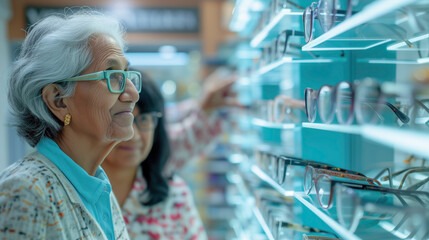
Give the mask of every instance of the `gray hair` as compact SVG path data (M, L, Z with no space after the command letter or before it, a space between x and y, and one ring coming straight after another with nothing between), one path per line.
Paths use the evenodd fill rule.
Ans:
M123 38L125 31L123 26L115 19L105 16L98 12L86 10L64 16L55 15L47 17L30 27L29 32L22 45L20 54L12 67L9 83L8 99L12 109L12 113L16 119L15 125L20 136L24 137L33 148L44 136L54 139L61 129L62 122L53 115L42 99L42 91L43 87L61 80L79 75L83 71L89 66L93 59L89 42L91 37L95 34L104 34L113 37L117 42L123 51L125 51L125 43ZM68 97L74 94L75 82L65 82L58 85L62 93L61 98Z

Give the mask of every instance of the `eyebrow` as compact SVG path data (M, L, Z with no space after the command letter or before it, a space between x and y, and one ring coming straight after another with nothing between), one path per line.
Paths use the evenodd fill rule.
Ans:
M107 63L109 67L110 66L122 66L122 65L118 60L114 59L109 59ZM127 68L130 64L128 60L126 60L125 68L126 66Z

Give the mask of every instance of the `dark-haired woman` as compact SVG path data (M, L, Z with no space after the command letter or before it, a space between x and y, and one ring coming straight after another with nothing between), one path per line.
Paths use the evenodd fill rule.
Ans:
M133 113L135 117L134 129L136 134L131 140L118 144L107 157L102 166L111 181L113 190L119 202L131 239L207 239L206 233L194 203L190 189L182 178L172 172L179 168L202 150L220 132L219 123L210 123L206 112L218 107L232 104L220 103L218 95L225 95L233 81L227 81L208 92L199 108L195 103L189 116L178 125L169 125L167 130L165 123L164 99L157 85L143 74L141 95Z

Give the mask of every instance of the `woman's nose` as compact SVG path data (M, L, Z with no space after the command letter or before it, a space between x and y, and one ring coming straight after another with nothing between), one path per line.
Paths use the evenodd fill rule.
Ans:
M138 101L139 99L139 94L135 86L132 82L132 81L127 78L124 91L120 96L120 100L124 102L132 102L134 103Z

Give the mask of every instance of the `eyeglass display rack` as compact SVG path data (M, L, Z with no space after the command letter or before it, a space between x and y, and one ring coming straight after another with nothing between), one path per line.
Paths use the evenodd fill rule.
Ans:
M406 58L402 60L401 55L405 50L392 48L403 40L396 35L386 32L381 34L362 37L356 34L356 29L363 25L380 24L389 24L393 26L407 27L406 20L398 20L397 15L403 15L401 9L406 8L417 9L423 6L429 10L429 0L377 0L368 2L362 9L343 22L337 24L327 32L322 33L317 18L315 21L316 35L313 40L303 46L302 51L308 51L331 52L341 50L347 50L346 58L321 58L320 62L310 59L301 59L285 57L255 69L247 77L257 81L250 81L250 84L262 84L266 81L281 83L285 81L291 81L296 85L292 91L302 91L306 86L305 77L299 76L297 81L287 74L297 69L293 68L289 69L291 65L304 66L309 69L316 65L314 72L336 63L351 65L353 74L348 75L348 80L353 81L352 77L368 74L367 68L371 70L375 68L380 69L385 72L411 71L412 68L394 68L398 65L426 65L425 59ZM338 141L348 138L366 139L371 143L379 143L370 149L374 150L376 157L385 153L384 148L390 149L388 157L396 158L397 151L404 153L414 154L421 157L428 158L429 135L427 131L413 130L381 125L348 125L313 123L308 123L302 118L303 124L274 123L261 119L253 119L252 124L258 127L282 132L296 130L316 135L321 144L326 147L333 138ZM252 165L247 171L249 171L285 196L292 196L325 223L343 239L401 239L400 233L391 232L386 224L378 226L375 232L353 234L345 228L335 219L318 206L311 198L302 192L285 190L256 165ZM280 31L289 28L303 31L301 24L298 28L297 21L302 22L302 10L283 9L269 20L264 26L260 27L248 41L250 46L261 48L275 38ZM308 156L315 156L319 153L319 158L307 158L313 160L317 160L331 156L323 152L320 147L313 145L315 154ZM338 151L341 155L355 154L361 146L354 146ZM359 171L363 170L356 166L351 158L350 162L342 162L340 166ZM393 81L400 78L389 73L384 79L381 73L370 73L381 77L383 81ZM367 50L382 54L378 58L367 54L359 54L363 51L356 53L352 50ZM270 142L260 141L252 141L251 145L270 145ZM342 146L355 145L357 140L347 140ZM310 144L304 145L301 150L305 158ZM331 84L339 80L332 80L324 84ZM367 64L362 67L355 67L359 64ZM288 144L282 141L281 146L285 146ZM246 136L241 139L246 143ZM300 75L307 74L301 70ZM361 70L361 75L355 73ZM373 166L378 166L376 160ZM309 5L312 1L305 1ZM384 146L382 150L379 150L380 146ZM319 81L324 78L320 78L314 81ZM384 54L391 57L386 58ZM365 57L355 57L361 55ZM400 76L405 74L395 74ZM301 93L298 97L303 97Z
M336 221L332 217L327 211L318 207L312 198L303 192L289 190L285 189L274 180L257 165L250 160L244 158L239 163L242 172L251 172L256 177L273 188L279 193L285 197L288 198L292 197L301 203L316 215L332 229L340 237L348 240L371 239L375 239L374 236L380 236L384 239L403 239L405 236L394 232L388 234L387 229L392 229L395 227L386 222L380 223L378 227L372 227L370 231L365 231L358 233L352 233ZM254 200L249 189L242 176L243 173L238 173L230 174L229 179L235 178L231 182L237 185L241 196L241 204L245 204L247 208L251 208L253 213L266 235L267 239L275 239L272 234L259 209L254 204ZM243 168L248 170L249 171L243 170Z

